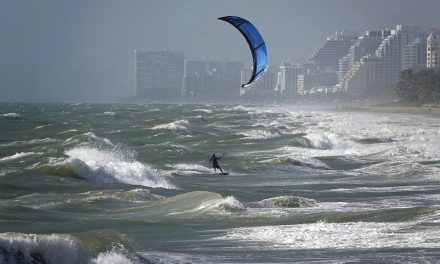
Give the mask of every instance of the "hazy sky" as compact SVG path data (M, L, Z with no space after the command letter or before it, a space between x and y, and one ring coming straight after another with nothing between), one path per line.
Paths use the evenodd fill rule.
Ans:
M187 59L218 59L222 57L232 60L240 60L250 66L251 56L246 43L238 31L225 22L215 19L220 16L233 15L244 17L254 23L266 41L270 65L277 65L284 59L295 59L308 58L315 49L319 47L328 35L344 29L360 32L371 29L393 28L396 24L417 25L425 28L440 27L440 0L257 0L67 0L0 0L0 101L93 101L97 102L114 100L116 96L127 96L134 93L134 50L153 49L166 49L184 51Z

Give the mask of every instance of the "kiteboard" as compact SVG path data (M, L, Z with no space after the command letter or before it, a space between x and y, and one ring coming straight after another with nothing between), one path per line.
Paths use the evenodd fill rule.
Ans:
M225 176L229 175L229 172L225 172L221 173L221 174Z

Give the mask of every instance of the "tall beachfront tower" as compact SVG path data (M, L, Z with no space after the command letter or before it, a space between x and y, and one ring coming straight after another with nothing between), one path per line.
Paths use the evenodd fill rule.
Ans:
M438 35L430 34L427 39L427 68L440 68L440 39Z

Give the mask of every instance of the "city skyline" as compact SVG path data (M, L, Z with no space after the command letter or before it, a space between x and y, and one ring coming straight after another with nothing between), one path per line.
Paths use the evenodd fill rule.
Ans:
M45 0L38 3L30 1L7 1L0 3L0 16L4 23L0 23L2 50L0 54L0 101L81 101L104 102L129 95L134 86L133 69L133 50L152 49L166 49L182 51L188 59L199 60L204 57L211 60L223 58L243 62L245 68L249 68L251 57L245 43L240 35L215 19L220 16L231 14L240 15L255 23L268 43L269 65L278 66L284 60L289 59L294 62L307 59L322 42L324 37L336 31L349 30L360 32L370 29L390 28L397 24L410 24L426 28L439 27L435 13L440 7L439 1L423 1L419 3L412 1L382 1L356 2L343 0L335 1L279 1L272 3L253 1L191 1L183 3L176 1L132 1L125 3L114 1L78 1L74 2ZM379 7L383 5L394 6L392 15Z
M345 101L350 100L378 100L383 101L396 99L395 87L399 83L401 72L405 70L419 71L428 68L438 68L436 61L438 50L438 29L425 30L415 26L396 25L393 29L368 30L361 34L353 31L340 31L326 37L322 44L305 61L296 63L286 60L278 66L268 66L265 74L246 90L237 88L249 78L250 70L243 67L243 63L225 60L214 61L204 60L188 60L182 55L178 61L175 60L175 52L149 50L138 54L149 54L145 58L136 56L136 71L135 97L129 100L153 102L216 102L220 101L239 102L278 102L301 103L319 100Z

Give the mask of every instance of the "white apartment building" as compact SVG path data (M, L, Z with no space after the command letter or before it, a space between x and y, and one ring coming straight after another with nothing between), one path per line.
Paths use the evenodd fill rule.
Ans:
M427 68L440 68L440 38L438 35L430 34L427 39Z
M381 71L381 59L374 55L366 55L359 61L354 63L350 69L341 83L341 88L352 96L355 97L360 97L369 98L374 97L377 90L381 85L380 81Z
M410 69L416 71L421 69L426 68L427 62L427 45L426 38L415 38L412 43L411 43L404 48L403 52L402 65L404 71Z
M379 46L375 55L381 59L381 72L380 81L382 88L382 94L386 96L394 96L394 87L399 81L401 72L404 68L403 63L404 50L406 46L410 44L417 38L424 35L424 33L416 27L397 25L395 30L391 30L391 35L385 38Z
M302 68L298 66L292 64L288 62L282 62L282 63L279 68L280 68L279 74L277 82L278 86L280 90L280 94L283 95L290 97L297 97L298 93L298 89L297 84L298 75L302 73Z

